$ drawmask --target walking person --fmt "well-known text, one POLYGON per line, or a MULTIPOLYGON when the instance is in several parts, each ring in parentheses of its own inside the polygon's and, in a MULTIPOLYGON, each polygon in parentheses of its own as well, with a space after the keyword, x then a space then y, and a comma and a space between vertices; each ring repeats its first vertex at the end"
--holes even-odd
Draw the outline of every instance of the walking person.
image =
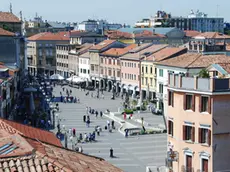
POLYGON ((84 115, 83 117, 83 121, 85 124, 86 120, 86 115, 84 115))
POLYGON ((97 118, 98 115, 98 111, 95 112, 97 118))
POLYGON ((114 157, 113 153, 113 149, 111 147, 110 152, 110 157, 113 158, 114 157))
POLYGON ((88 105, 86 108, 86 114, 88 114, 88 105))
POLYGON ((101 110, 100 113, 101 119, 103 115, 103 112, 101 110))
POLYGON ((90 121, 89 118, 86 122, 86 125, 89 129, 90 125, 90 121))
POLYGON ((102 99, 104 99, 104 94, 102 94, 102 99))
POLYGON ((74 127, 72 131, 74 138, 76 135, 76 131, 74 127))
POLYGON ((114 122, 114 120, 112 120, 111 125, 112 125, 112 129, 115 129, 114 122))

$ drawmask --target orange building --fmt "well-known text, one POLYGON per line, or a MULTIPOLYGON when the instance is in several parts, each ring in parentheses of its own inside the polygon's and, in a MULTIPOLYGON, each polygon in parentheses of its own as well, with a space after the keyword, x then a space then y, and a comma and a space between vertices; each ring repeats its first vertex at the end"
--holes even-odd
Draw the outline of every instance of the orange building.
POLYGON ((230 124, 229 126, 230 116, 229 114, 230 110, 230 79, 228 78, 223 79, 217 78, 210 78, 186 77, 179 75, 169 74, 168 79, 168 104, 167 108, 168 116, 168 136, 169 150, 168 154, 173 154, 178 156, 168 163, 174 172, 194 172, 198 171, 203 172, 212 172, 230 170, 230 164, 227 162, 230 157, 229 145, 230 141, 230 124))

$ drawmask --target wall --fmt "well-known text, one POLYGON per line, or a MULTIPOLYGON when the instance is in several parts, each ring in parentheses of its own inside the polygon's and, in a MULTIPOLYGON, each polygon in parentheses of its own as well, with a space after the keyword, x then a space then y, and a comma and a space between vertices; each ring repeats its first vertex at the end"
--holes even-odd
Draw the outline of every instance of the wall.
POLYGON ((121 59, 121 77, 122 75, 121 80, 122 84, 126 84, 127 85, 132 84, 130 85, 138 86, 139 84, 139 61, 127 60, 125 60, 121 59), (132 79, 128 79, 128 74, 131 74, 135 76, 133 80, 132 79), (133 64, 133 67, 128 67, 127 64, 129 63, 133 64), (126 73, 126 78, 125 76, 126 73))
POLYGON ((215 120, 215 122, 213 122, 213 128, 215 136, 214 135, 213 146, 216 148, 213 154, 214 158, 214 171, 219 170, 228 170, 230 169, 230 165, 228 160, 230 159, 230 151, 229 147, 230 141, 230 134, 229 136, 230 128, 229 122, 230 120, 230 113, 229 115, 230 109, 230 99, 229 95, 224 95, 220 96, 215 96, 213 102, 214 100, 213 107, 213 120, 215 120))
POLYGON ((144 82, 143 83, 143 79, 142 80, 141 82, 142 86, 142 90, 148 90, 148 86, 149 84, 149 89, 150 91, 154 91, 155 93, 156 89, 156 85, 155 68, 153 62, 143 61, 141 63, 142 68, 143 66, 144 68, 144 72, 140 72, 143 74, 140 76, 142 77, 140 78, 144 78, 144 82), (148 71, 146 74, 146 66, 148 71), (152 74, 151 71, 151 66, 152 68, 152 74), (146 82, 146 77, 147 79, 147 85, 146 82), (152 83, 151 81, 152 78, 152 83))
POLYGON ((90 76, 90 63, 89 58, 79 57, 79 68, 78 73, 79 71, 79 76, 86 78, 88 78, 89 80, 90 76), (83 70, 86 70, 86 73, 83 73, 83 70))
MULTIPOLYGON (((178 151, 179 153, 179 162, 175 162, 173 163, 173 167, 174 171, 178 172, 181 171, 181 166, 185 165, 185 159, 184 148, 188 148, 193 152, 192 165, 194 167, 194 171, 201 169, 200 164, 200 153, 204 151, 211 155, 209 159, 209 163, 208 165, 209 171, 212 171, 212 159, 213 161, 212 152, 212 148, 213 144, 210 145, 212 146, 204 146, 199 143, 198 142, 198 129, 200 126, 200 124, 213 126, 212 125, 212 114, 202 113, 199 112, 199 95, 195 95, 195 113, 191 110, 183 110, 184 93, 178 92, 174 92, 174 107, 170 106, 166 106, 167 108, 168 115, 168 119, 172 120, 174 124, 174 137, 168 136, 168 141, 172 143, 174 151, 178 151), (185 125, 185 121, 194 123, 195 131, 195 142, 191 143, 183 141, 183 127, 181 126, 185 125)), ((212 127, 208 128, 212 131, 212 127)))

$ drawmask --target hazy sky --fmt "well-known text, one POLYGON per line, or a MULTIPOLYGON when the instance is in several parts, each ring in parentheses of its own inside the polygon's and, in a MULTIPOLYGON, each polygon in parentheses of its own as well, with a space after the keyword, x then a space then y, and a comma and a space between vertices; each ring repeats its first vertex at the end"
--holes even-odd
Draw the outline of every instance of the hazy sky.
POLYGON ((165 0, 0 0, 0 11, 9 11, 10 1, 13 7, 13 12, 17 15, 19 15, 19 11, 22 9, 23 15, 26 19, 30 19, 34 17, 36 12, 43 17, 43 19, 51 20, 55 21, 78 22, 88 19, 106 19, 112 22, 127 23, 133 25, 136 21, 150 16, 155 14, 157 10, 163 10, 170 13, 174 16, 187 16, 191 9, 197 10, 198 9, 203 12, 207 13, 210 16, 220 16, 225 18, 225 21, 230 21, 229 6, 230 8, 230 0, 165 0))

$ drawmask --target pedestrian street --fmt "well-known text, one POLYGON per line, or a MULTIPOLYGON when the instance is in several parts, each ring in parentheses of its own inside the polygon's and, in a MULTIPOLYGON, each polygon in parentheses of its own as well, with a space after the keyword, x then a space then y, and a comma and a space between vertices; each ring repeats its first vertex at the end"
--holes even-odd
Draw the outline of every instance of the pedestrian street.
MULTIPOLYGON (((96 134, 96 142, 84 143, 78 143, 77 146, 82 147, 83 153, 103 158, 105 160, 122 169, 126 172, 142 172, 146 171, 146 166, 164 166, 165 164, 167 142, 167 138, 166 134, 145 135, 141 136, 132 136, 125 138, 118 130, 119 124, 115 122, 115 130, 111 133, 104 129, 104 126, 106 126, 108 118, 104 117, 100 118, 100 114, 96 119, 95 115, 89 114, 91 123, 88 128, 83 121, 83 115, 86 115, 86 106, 90 107, 98 111, 104 111, 108 108, 111 112, 113 111, 117 111, 119 106, 121 108, 121 98, 116 98, 115 100, 111 100, 111 93, 104 92, 105 98, 103 99, 92 98, 90 95, 86 96, 86 91, 85 91, 67 86, 63 86, 66 88, 72 90, 72 96, 76 97, 80 99, 80 103, 59 103, 60 112, 59 113, 60 125, 63 126, 64 125, 66 130, 72 128, 76 128, 76 134, 79 135, 79 133, 92 133, 97 125, 101 126, 102 130, 103 130, 98 137, 96 134), (114 152, 114 158, 110 158, 110 149, 112 148, 114 152)), ((56 86, 53 92, 55 96, 60 96, 60 92, 62 91, 64 95, 65 95, 60 86, 56 86)), ((68 139, 68 148, 72 148, 75 144, 68 139)), ((154 118, 154 115, 151 116, 154 118)))

